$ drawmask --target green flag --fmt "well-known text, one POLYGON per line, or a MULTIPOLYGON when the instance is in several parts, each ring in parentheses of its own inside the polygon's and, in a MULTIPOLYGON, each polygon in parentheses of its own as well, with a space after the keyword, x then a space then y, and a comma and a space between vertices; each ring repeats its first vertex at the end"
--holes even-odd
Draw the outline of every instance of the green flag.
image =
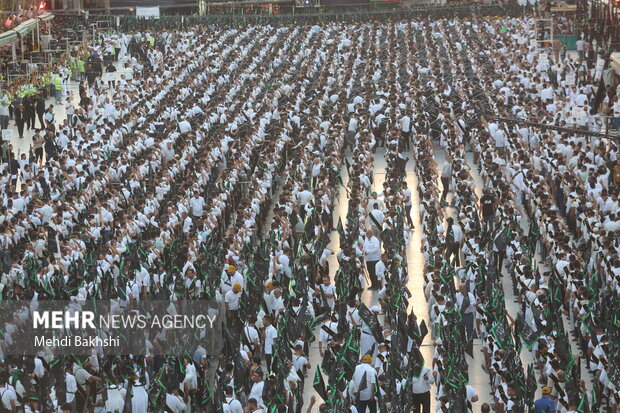
POLYGON ((321 372, 320 366, 317 366, 313 383, 313 387, 317 392, 322 399, 326 401, 328 400, 325 383, 324 380, 323 376, 321 372))

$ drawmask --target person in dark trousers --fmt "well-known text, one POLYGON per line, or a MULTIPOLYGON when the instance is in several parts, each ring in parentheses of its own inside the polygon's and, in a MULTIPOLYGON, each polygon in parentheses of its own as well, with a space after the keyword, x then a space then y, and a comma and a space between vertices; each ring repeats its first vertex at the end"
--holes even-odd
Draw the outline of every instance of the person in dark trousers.
POLYGON ((402 188, 404 196, 405 206, 405 217, 410 227, 413 228, 414 226, 413 221, 411 216, 412 202, 412 194, 410 189, 408 189, 408 185, 406 181, 405 180, 402 184, 403 188, 402 188))
POLYGON ((496 210, 496 202, 495 198, 488 188, 483 188, 483 195, 480 200, 481 209, 483 221, 484 225, 489 232, 493 232, 496 210))
POLYGON ((363 240, 363 249, 364 251, 368 274, 371 284, 369 289, 374 290, 378 290, 380 286, 376 276, 376 265, 381 256, 381 248, 379 239, 374 234, 372 230, 368 229, 365 237, 363 240))
POLYGON ((46 109, 45 104, 45 99, 44 99, 42 94, 38 92, 36 99, 35 108, 36 112, 40 125, 40 129, 45 129, 46 126, 44 120, 44 114, 46 109))
POLYGON ((23 99, 18 96, 15 96, 13 99, 9 108, 10 112, 10 119, 14 119, 15 115, 15 111, 19 105, 21 102, 22 104, 23 99))
POLYGON ((415 378, 412 378, 413 406, 414 411, 420 413, 431 413, 430 395, 431 385, 435 382, 431 370, 427 367, 423 367, 422 371, 419 377, 415 378))
POLYGON ((24 106, 21 102, 16 108, 14 112, 15 116, 15 120, 18 130, 18 134, 20 139, 23 139, 23 135, 26 115, 25 108, 24 106))
POLYGON ((35 129, 35 133, 33 137, 33 143, 32 148, 34 152, 35 162, 39 163, 42 162, 43 156, 43 147, 45 143, 45 139, 41 136, 40 131, 39 129, 35 129))
POLYGON ((12 177, 11 182, 12 189, 15 190, 19 174, 20 169, 20 165, 19 161, 15 156, 15 155, 12 151, 9 156, 10 156, 9 165, 9 171, 12 177))
POLYGON ((53 111, 53 105, 50 105, 44 115, 44 120, 46 124, 46 129, 55 132, 56 128, 55 123, 55 117, 53 111))
POLYGON ((453 171, 452 159, 450 155, 446 155, 446 159, 441 173, 441 181, 443 188, 443 192, 441 198, 441 204, 445 203, 448 194, 450 190, 450 183, 453 171))
MULTIPOLYGON (((106 68, 106 73, 110 74, 110 79, 114 79, 113 76, 113 75, 117 70, 113 63, 111 61, 110 63, 106 68)), ((115 80, 108 80, 108 86, 111 88, 115 87, 115 80)))
POLYGON ((375 392, 377 389, 377 376, 376 371, 371 365, 373 357, 367 354, 362 357, 362 362, 356 366, 352 379, 353 383, 353 393, 356 400, 355 406, 358 412, 362 413, 366 413, 367 409, 371 413, 377 413, 377 402, 375 398, 375 392))
POLYGON ((54 133, 53 132, 48 130, 46 135, 45 136, 45 140, 44 147, 46 155, 46 160, 50 160, 55 158, 57 154, 57 148, 54 137, 54 133))
POLYGON ((35 103, 36 103, 34 95, 29 95, 24 98, 25 120, 26 130, 35 129, 35 103))
POLYGON ((460 259, 459 255, 464 235, 462 229, 458 223, 454 223, 454 219, 450 217, 446 220, 447 226, 445 236, 447 246, 446 251, 445 259, 449 262, 453 257, 456 265, 459 265, 460 259))
POLYGON ((86 66, 86 74, 87 82, 89 86, 93 86, 94 83, 97 76, 97 72, 93 66, 94 65, 88 64, 86 66))

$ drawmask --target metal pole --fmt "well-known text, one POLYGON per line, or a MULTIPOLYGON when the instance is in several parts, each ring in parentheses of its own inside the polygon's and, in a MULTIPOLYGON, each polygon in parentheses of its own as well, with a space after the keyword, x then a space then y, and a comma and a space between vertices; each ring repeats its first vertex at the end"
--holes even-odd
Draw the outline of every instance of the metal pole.
POLYGON ((31 32, 32 42, 32 48, 30 56, 30 60, 32 63, 32 58, 34 50, 35 50, 36 42, 38 27, 38 18, 37 20, 37 28, 31 32))

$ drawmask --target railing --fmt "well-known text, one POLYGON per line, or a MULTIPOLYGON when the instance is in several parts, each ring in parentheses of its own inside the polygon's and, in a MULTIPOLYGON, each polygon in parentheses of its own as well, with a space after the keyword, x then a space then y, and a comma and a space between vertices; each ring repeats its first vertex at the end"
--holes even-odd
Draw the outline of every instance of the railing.
POLYGON ((402 2, 388 2, 384 3, 372 3, 364 5, 348 5, 348 7, 310 8, 300 8, 289 5, 279 7, 278 14, 257 14, 243 13, 237 8, 231 13, 230 9, 222 9, 220 14, 215 14, 215 5, 212 6, 211 14, 199 16, 162 15, 158 20, 146 20, 127 15, 116 16, 104 15, 93 16, 93 20, 110 19, 111 27, 115 27, 118 18, 119 29, 124 31, 139 30, 178 29, 193 25, 225 24, 230 25, 265 24, 312 24, 342 21, 351 23, 370 19, 377 20, 390 20, 454 18, 465 18, 491 16, 520 16, 533 10, 528 5, 525 9, 517 4, 463 5, 455 5, 435 6, 410 4, 402 2))

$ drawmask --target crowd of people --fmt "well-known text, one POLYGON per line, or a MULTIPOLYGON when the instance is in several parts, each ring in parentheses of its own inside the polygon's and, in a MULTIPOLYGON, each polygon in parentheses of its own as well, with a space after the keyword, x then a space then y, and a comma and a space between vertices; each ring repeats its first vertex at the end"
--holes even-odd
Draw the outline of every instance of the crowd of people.
POLYGON ((79 99, 66 96, 66 119, 56 119, 54 107, 46 107, 28 153, 10 154, 1 166, 0 241, 2 302, 34 303, 46 300, 67 300, 73 306, 93 300, 111 300, 118 309, 135 309, 148 300, 216 302, 212 311, 220 315, 219 334, 174 357, 161 351, 173 339, 144 331, 145 354, 113 356, 94 346, 85 357, 58 356, 53 347, 25 355, 17 337, 27 332, 23 313, 2 313, 0 411, 83 412, 211 411, 224 412, 430 412, 432 395, 439 412, 617 411, 620 400, 620 328, 617 307, 620 296, 620 242, 618 238, 620 166, 617 142, 596 135, 599 106, 613 107, 619 101, 613 86, 597 101, 593 65, 575 56, 547 64, 529 40, 535 24, 533 18, 474 18, 467 19, 385 21, 298 26, 205 27, 127 34, 102 34, 88 46, 92 59, 105 64, 80 83, 79 99), (429 314, 412 313, 408 249, 416 230, 422 237, 424 292, 429 314), (476 344, 480 346, 492 394, 490 398, 469 384, 468 367, 476 344), (505 292, 512 290, 519 303, 519 314, 506 311, 505 292), (422 343, 433 344, 433 360, 423 360, 422 343), (385 156, 385 171, 376 172, 376 156, 385 156), (309 357, 311 346, 319 346, 319 359, 309 357), (337 206, 346 205, 346 217, 337 217, 337 206), (413 167, 417 189, 406 175, 413 167), (523 365, 529 351, 534 363, 523 365), (311 386, 317 395, 304 398, 311 386), (411 215, 419 208, 419 224, 411 215))

